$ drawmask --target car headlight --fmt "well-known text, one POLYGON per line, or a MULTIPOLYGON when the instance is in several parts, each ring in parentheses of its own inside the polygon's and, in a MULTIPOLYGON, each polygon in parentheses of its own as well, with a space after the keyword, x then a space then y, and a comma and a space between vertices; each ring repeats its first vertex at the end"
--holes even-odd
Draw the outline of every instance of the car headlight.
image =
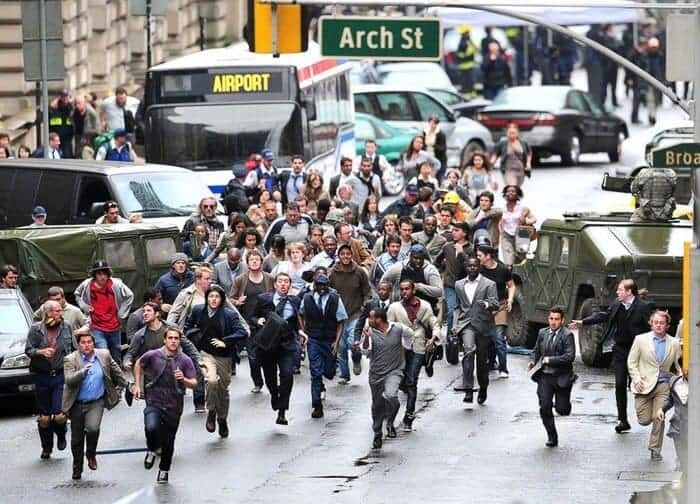
POLYGON ((5 359, 0 366, 0 369, 11 369, 24 368, 29 366, 30 361, 29 357, 25 354, 20 354, 15 356, 9 357, 5 359))

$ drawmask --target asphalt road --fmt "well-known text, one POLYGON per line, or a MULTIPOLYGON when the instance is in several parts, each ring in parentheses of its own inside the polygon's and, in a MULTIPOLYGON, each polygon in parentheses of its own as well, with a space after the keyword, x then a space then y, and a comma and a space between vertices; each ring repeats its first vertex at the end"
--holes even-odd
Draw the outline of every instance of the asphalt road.
MULTIPOLYGON (((592 370, 577 364, 579 379, 572 392, 573 415, 557 419, 561 445, 555 449, 544 448, 545 433, 539 420, 535 386, 525 374, 526 356, 509 355, 510 379, 493 381, 486 405, 466 412, 460 395, 451 390, 461 370, 440 361, 432 378, 422 375, 419 384, 418 416, 412 433, 400 433, 398 439, 386 441, 382 451, 371 450, 370 398, 366 369, 347 386, 329 383, 324 420, 311 420, 308 366, 295 381, 288 427, 275 426, 267 394, 253 394, 245 360, 231 386, 230 438, 225 441, 204 431, 205 416, 194 414, 189 397, 181 423, 169 486, 155 485, 156 469, 143 470, 143 452, 98 455, 99 469, 95 473, 86 469, 81 482, 72 482, 70 451, 56 452, 50 461, 39 461, 40 448, 35 419, 30 414, 6 410, 0 415, 0 457, 4 464, 1 502, 29 504, 51 502, 189 503, 274 502, 297 503, 385 503, 431 501, 443 503, 625 503, 636 492, 644 495, 634 502, 670 502, 658 488, 676 478, 672 443, 664 443, 664 462, 651 463, 646 446, 649 429, 634 424, 631 433, 619 436, 612 431, 615 421, 614 378, 609 371, 592 370)), ((558 217, 566 210, 589 210, 627 204, 627 196, 599 190, 603 173, 617 169, 602 155, 584 155, 579 168, 561 168, 556 160, 545 161, 524 184, 525 202, 539 218, 558 217)), ((145 449, 141 402, 129 409, 123 403, 104 416, 100 450, 145 449)), ((625 148, 640 148, 646 135, 643 128, 633 128, 633 137, 625 148)), ((660 115, 660 125, 673 122, 681 115, 664 108, 660 115)), ((621 113, 629 118, 628 104, 621 113)), ((630 419, 635 418, 630 399, 630 419)))

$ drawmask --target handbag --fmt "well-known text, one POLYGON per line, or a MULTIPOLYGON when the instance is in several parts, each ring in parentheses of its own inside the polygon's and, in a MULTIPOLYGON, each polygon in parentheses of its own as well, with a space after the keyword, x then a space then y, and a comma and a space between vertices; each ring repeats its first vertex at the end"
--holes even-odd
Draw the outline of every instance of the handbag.
POLYGON ((282 334, 289 329, 286 321, 281 316, 272 310, 268 315, 268 316, 264 324, 255 334, 254 339, 256 346, 264 351, 272 351, 278 348, 280 344, 282 334))

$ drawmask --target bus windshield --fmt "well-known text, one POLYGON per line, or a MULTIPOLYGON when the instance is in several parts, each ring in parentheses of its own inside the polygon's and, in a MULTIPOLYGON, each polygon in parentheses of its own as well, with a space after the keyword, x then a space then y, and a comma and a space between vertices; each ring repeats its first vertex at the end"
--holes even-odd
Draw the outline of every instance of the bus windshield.
POLYGON ((155 107, 148 110, 148 131, 146 139, 147 159, 157 159, 160 163, 177 165, 192 169, 216 169, 244 162, 251 153, 259 153, 265 148, 271 149, 280 158, 285 158, 297 153, 303 152, 300 109, 293 102, 275 102, 271 103, 206 103, 155 107))

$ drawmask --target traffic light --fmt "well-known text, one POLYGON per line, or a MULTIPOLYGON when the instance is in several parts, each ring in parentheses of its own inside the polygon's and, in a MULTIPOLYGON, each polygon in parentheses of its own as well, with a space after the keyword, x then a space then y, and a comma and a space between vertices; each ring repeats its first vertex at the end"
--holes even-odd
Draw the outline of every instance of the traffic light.
MULTIPOLYGON (((305 52, 308 46, 310 16, 306 7, 299 5, 277 5, 277 54, 305 52)), ((256 0, 248 0, 248 21, 245 37, 252 52, 269 54, 273 52, 272 47, 272 8, 270 4, 264 4, 256 0)))

